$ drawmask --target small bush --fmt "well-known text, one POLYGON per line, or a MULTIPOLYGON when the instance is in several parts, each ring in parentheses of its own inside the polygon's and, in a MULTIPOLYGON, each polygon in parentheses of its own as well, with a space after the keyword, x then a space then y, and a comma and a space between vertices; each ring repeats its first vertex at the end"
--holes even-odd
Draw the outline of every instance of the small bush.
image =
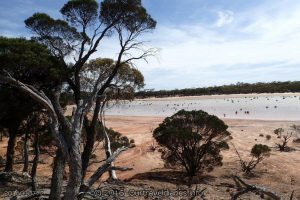
POLYGON ((271 139, 271 135, 266 135, 266 139, 269 140, 271 139))
POLYGON ((276 135, 281 136, 281 135, 284 131, 284 129, 282 128, 278 128, 274 130, 274 132, 276 135))
POLYGON ((134 140, 132 139, 130 139, 126 136, 122 136, 122 134, 118 132, 113 130, 114 129, 108 129, 106 128, 107 133, 109 137, 111 143, 111 147, 112 151, 114 151, 121 147, 125 146, 126 147, 134 147, 134 140))
POLYGON ((266 145, 258 144, 256 144, 252 147, 250 155, 252 156, 251 160, 247 162, 242 159, 238 151, 235 148, 237 155, 238 155, 242 171, 246 174, 251 174, 253 170, 258 164, 262 162, 265 158, 270 156, 271 149, 266 145))
POLYGON ((291 149, 288 147, 288 143, 291 138, 292 138, 293 134, 292 132, 288 132, 284 134, 282 132, 281 135, 280 139, 281 137, 280 143, 276 143, 276 145, 279 151, 287 151, 291 149))

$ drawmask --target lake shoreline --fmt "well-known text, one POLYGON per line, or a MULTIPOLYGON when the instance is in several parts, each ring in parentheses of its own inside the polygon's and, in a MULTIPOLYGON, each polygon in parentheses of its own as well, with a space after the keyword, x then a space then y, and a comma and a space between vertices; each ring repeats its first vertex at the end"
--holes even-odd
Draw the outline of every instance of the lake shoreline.
MULTIPOLYGON (((224 121, 228 121, 243 122, 248 121, 252 123, 259 122, 263 123, 264 122, 269 122, 288 123, 300 123, 300 119, 298 120, 277 120, 272 119, 268 120, 264 119, 249 119, 231 118, 225 118, 219 117, 224 121)), ((128 119, 140 118, 149 119, 162 119, 162 120, 166 118, 166 116, 139 116, 131 115, 133 116, 121 115, 106 115, 105 118, 108 119, 123 119, 121 118, 128 119)))
POLYGON ((225 94, 209 95, 205 95, 187 96, 181 96, 163 97, 157 97, 141 98, 137 98, 133 99, 136 101, 155 100, 167 100, 184 99, 188 100, 199 99, 214 99, 233 98, 240 98, 245 97, 249 98, 254 97, 266 97, 281 96, 285 96, 285 97, 294 95, 295 96, 299 96, 300 98, 300 92, 296 93, 295 93, 289 92, 291 93, 259 93, 241 94, 225 94))
POLYGON ((130 116, 154 116, 165 117, 170 116, 182 109, 190 111, 193 110, 203 110, 210 114, 215 115, 223 119, 269 120, 300 121, 300 93, 275 93, 269 94, 263 93, 265 94, 242 94, 220 95, 198 96, 176 97, 135 99, 132 101, 120 101, 117 105, 113 106, 115 102, 110 102, 105 115, 130 116))

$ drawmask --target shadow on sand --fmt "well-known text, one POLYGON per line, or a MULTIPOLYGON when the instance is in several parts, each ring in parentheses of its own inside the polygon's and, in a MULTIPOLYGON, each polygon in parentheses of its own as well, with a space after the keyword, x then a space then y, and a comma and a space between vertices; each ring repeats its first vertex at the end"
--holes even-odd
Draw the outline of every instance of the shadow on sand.
MULTIPOLYGON (((187 173, 180 171, 172 171, 168 170, 170 171, 157 171, 147 172, 139 174, 137 174, 129 179, 127 180, 130 181, 134 179, 143 180, 150 180, 164 182, 170 183, 178 185, 187 184, 187 186, 190 182, 190 178, 185 174, 187 173)), ((195 177, 193 177, 192 182, 194 184, 209 184, 209 183, 214 181, 216 178, 210 175, 200 174, 195 177)))

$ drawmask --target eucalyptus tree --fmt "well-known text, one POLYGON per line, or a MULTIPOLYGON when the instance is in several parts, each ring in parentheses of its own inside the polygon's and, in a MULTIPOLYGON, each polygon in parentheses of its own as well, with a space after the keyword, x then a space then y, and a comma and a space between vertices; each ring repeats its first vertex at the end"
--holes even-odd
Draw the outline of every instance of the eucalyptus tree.
MULTIPOLYGON (((59 65, 55 58, 52 57, 46 47, 33 41, 28 41, 24 39, 11 39, 0 37, 0 69, 2 73, 9 74, 19 80, 40 89, 49 89, 60 79, 54 74, 59 72, 54 69, 59 65)), ((18 91, 14 91, 12 87, 7 84, 0 84, 0 108, 1 112, 0 117, 0 125, 8 130, 9 137, 6 157, 7 155, 5 171, 13 171, 13 166, 14 148, 17 135, 21 124, 24 119, 33 112, 41 109, 41 107, 27 95, 18 91)))
MULTIPOLYGON (((47 46, 51 53, 60 63, 61 68, 62 83, 54 86, 50 95, 46 94, 34 86, 20 82, 12 74, 0 75, 0 81, 18 88, 29 95, 36 101, 40 103, 48 112, 51 122, 52 133, 57 142, 59 157, 60 161, 55 161, 62 164, 54 169, 54 172, 60 172, 63 168, 62 160, 67 160, 69 168, 69 177, 65 195, 65 199, 77 199, 81 187, 85 191, 94 184, 97 179, 110 168, 110 164, 125 148, 121 148, 115 151, 97 171, 87 180, 83 182, 82 169, 82 160, 80 148, 83 124, 88 120, 87 115, 94 103, 93 112, 93 117, 90 127, 95 129, 99 112, 101 107, 101 98, 107 91, 112 81, 124 64, 130 63, 136 60, 145 59, 155 53, 155 49, 143 49, 143 42, 137 39, 144 33, 152 30, 156 27, 156 23, 141 4, 141 0, 104 0, 99 4, 93 0, 70 0, 62 7, 61 12, 63 19, 54 19, 44 13, 37 13, 25 20, 26 26, 35 34, 33 39, 47 46), (113 69, 107 78, 102 83, 100 73, 93 87, 92 92, 84 97, 83 92, 80 73, 92 54, 96 52, 102 41, 116 33, 119 43, 119 49, 115 64, 113 69), (71 120, 64 116, 63 108, 60 104, 60 96, 62 92, 67 86, 73 91, 76 107, 74 114, 71 120), (70 63, 72 56, 74 61, 70 63)), ((59 200, 61 191, 57 191, 62 180, 58 173, 53 173, 52 188, 50 198, 59 200)), ((9 55, 12 53, 4 48, 3 55, 9 55)))
MULTIPOLYGON (((97 130, 94 126, 93 119, 103 128, 105 143, 106 155, 109 157, 112 153, 110 145, 110 141, 109 137, 105 128, 104 116, 104 112, 108 105, 112 106, 114 104, 118 103, 118 100, 132 100, 134 97, 134 92, 144 86, 144 77, 140 71, 129 64, 123 64, 119 71, 111 82, 107 88, 106 92, 95 106, 100 106, 100 110, 99 112, 100 118, 97 118, 97 115, 94 115, 91 123, 85 123, 84 126, 87 136, 86 141, 82 155, 82 164, 83 178, 89 165, 89 159, 90 159, 95 141, 96 131, 97 130)), ((97 80, 97 76, 101 73, 101 82, 103 82, 108 78, 112 71, 115 67, 116 61, 107 58, 101 59, 102 58, 89 61, 83 68, 81 73, 82 79, 82 84, 87 92, 91 92, 93 86, 97 80)), ((114 171, 110 171, 111 178, 117 179, 116 173, 114 171)), ((84 121, 88 122, 88 120, 84 121)))

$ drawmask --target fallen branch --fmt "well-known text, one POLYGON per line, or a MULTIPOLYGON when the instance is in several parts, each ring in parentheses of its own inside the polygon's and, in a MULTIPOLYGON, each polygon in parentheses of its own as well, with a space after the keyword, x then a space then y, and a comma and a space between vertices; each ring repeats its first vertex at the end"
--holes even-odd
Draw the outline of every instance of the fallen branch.
POLYGON ((233 176, 233 178, 239 188, 241 188, 241 191, 238 192, 232 196, 231 200, 237 200, 237 198, 244 194, 248 193, 249 192, 257 192, 261 194, 264 194, 275 200, 281 200, 282 198, 278 196, 275 192, 270 191, 263 187, 258 186, 254 185, 251 185, 244 182, 241 178, 237 176, 233 176))
POLYGON ((82 199, 83 197, 86 193, 93 185, 97 180, 99 180, 104 173, 110 170, 116 170, 125 171, 132 170, 132 168, 123 167, 119 167, 111 166, 111 164, 122 152, 127 150, 129 148, 127 147, 120 147, 122 148, 118 148, 109 158, 105 160, 104 164, 101 165, 88 180, 83 183, 80 188, 80 193, 78 197, 78 199, 82 199))

